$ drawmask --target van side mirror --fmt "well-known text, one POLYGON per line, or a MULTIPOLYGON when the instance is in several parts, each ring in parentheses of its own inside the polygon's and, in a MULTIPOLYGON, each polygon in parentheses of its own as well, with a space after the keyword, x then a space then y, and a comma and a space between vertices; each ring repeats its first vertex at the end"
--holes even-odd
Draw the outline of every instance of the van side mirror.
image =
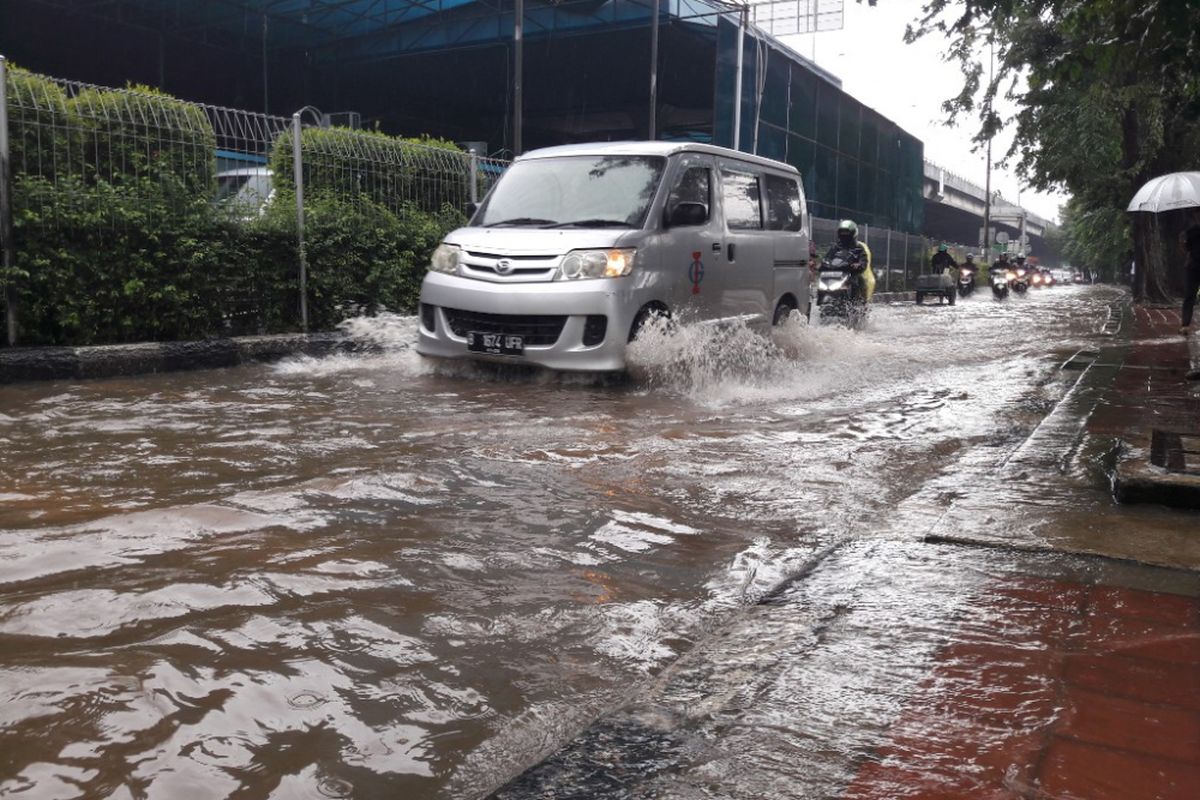
POLYGON ((475 215, 479 208, 479 204, 477 202, 469 201, 463 205, 463 210, 468 219, 472 218, 475 215))
POLYGON ((707 204, 683 201, 676 204, 668 210, 665 221, 666 227, 698 225, 702 224, 708 220, 709 216, 707 204))

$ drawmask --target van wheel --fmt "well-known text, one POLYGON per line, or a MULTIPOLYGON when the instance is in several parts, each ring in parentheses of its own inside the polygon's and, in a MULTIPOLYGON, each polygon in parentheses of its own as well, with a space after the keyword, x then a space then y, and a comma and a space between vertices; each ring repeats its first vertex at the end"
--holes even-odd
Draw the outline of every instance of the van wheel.
POLYGON ((947 294, 949 305, 953 306, 956 303, 957 295, 956 291, 952 291, 947 294))
POLYGON ((775 309, 772 322, 773 326, 778 326, 784 323, 789 317, 792 311, 796 310, 796 306, 789 300, 783 298, 779 303, 775 309))
POLYGON ((648 305, 640 309, 631 326, 629 334, 628 341, 632 342, 637 339, 646 325, 653 320, 662 318, 670 322, 670 313, 665 307, 656 305, 648 305))
POLYGON ((920 292, 916 292, 916 304, 924 304, 924 294, 920 292))

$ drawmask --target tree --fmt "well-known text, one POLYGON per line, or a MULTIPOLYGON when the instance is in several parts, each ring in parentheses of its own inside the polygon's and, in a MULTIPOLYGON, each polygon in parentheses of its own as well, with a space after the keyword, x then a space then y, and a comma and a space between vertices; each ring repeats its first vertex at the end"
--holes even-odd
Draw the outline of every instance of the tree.
POLYGON ((974 140, 981 144, 1007 125, 1014 126, 1014 140, 1007 157, 1014 159, 1019 173, 1036 189, 1065 188, 1073 197, 1067 221, 1068 253, 1095 253, 1097 249, 1084 244, 1089 236, 1106 255, 1129 251, 1147 269, 1139 269, 1138 296, 1162 299, 1181 284, 1177 273, 1168 270, 1156 221, 1145 214, 1133 215, 1132 225, 1125 224, 1123 211, 1136 189, 1152 176, 1200 166, 1200 3, 1191 0, 930 0, 906 33, 907 41, 938 33, 949 39, 949 58, 961 62, 965 79, 959 93, 943 104, 952 119, 974 114, 980 123, 974 140), (1001 91, 1019 107, 1015 119, 1005 121, 995 112, 994 101, 1001 91), (989 81, 984 62, 994 46, 997 67, 989 81))

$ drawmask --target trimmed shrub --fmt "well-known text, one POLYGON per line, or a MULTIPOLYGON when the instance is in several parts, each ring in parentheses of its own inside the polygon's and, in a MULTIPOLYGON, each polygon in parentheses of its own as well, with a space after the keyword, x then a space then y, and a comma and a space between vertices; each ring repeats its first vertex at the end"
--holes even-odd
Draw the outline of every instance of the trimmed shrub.
POLYGON ((116 183, 145 176, 173 175, 181 179, 183 191, 210 196, 213 190, 216 170, 216 137, 207 116, 199 106, 179 100, 150 87, 132 86, 128 90, 86 89, 67 101, 73 132, 73 149, 77 145, 88 179, 116 183))
MULTIPOLYGON (((469 197, 470 164, 468 155, 452 142, 428 137, 401 138, 374 131, 363 131, 344 128, 306 128, 301 133, 301 146, 304 163, 305 196, 327 192, 340 196, 365 198, 396 212, 408 204, 435 214, 445 205, 462 206, 469 197)), ((270 159, 277 188, 294 191, 292 133, 288 132, 277 137, 270 159)))
MULTIPOLYGON (((198 338, 295 330, 299 322, 298 259, 289 138, 278 143, 271 162, 289 167, 276 170, 277 194, 261 216, 243 220, 215 202, 215 136, 203 109, 154 91, 85 89, 72 99, 53 81, 15 69, 9 79, 14 136, 15 267, 0 279, 16 286, 22 344, 73 345, 198 338)), ((424 180, 456 188, 419 165, 466 165, 465 156, 447 143, 433 143, 436 157, 429 163, 430 148, 379 134, 366 134, 366 150, 383 160, 344 158, 326 170, 325 154, 339 150, 349 132, 309 131, 315 152, 304 151, 317 177, 306 196, 306 238, 309 268, 310 328, 328 330, 347 317, 382 310, 413 312, 430 253, 448 230, 466 221, 451 205, 429 205, 425 211, 406 200, 424 180), (379 188, 378 200, 363 185, 379 188)), ((428 190, 422 197, 429 204, 440 195, 428 190)))
POLYGON ((14 174, 35 175, 51 177, 60 172, 69 175, 71 154, 69 145, 67 95, 60 85, 49 79, 9 64, 6 69, 6 89, 8 101, 10 160, 14 174))

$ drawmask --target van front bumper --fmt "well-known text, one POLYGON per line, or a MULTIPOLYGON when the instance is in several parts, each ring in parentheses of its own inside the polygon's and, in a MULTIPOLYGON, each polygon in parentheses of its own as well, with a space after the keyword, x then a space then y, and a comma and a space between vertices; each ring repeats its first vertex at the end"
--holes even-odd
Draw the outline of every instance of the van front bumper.
POLYGON ((626 278, 534 283, 495 283, 431 272, 424 279, 420 296, 419 333, 415 350, 422 355, 450 359, 469 359, 512 364, 530 364, 559 370, 580 371, 618 371, 625 368, 625 350, 632 322, 639 307, 630 281, 626 278), (504 356, 468 351, 467 333, 476 326, 486 333, 504 332, 492 325, 540 331, 537 336, 527 336, 522 355, 504 356), (593 344, 598 326, 597 317, 605 318, 603 340, 593 344))

